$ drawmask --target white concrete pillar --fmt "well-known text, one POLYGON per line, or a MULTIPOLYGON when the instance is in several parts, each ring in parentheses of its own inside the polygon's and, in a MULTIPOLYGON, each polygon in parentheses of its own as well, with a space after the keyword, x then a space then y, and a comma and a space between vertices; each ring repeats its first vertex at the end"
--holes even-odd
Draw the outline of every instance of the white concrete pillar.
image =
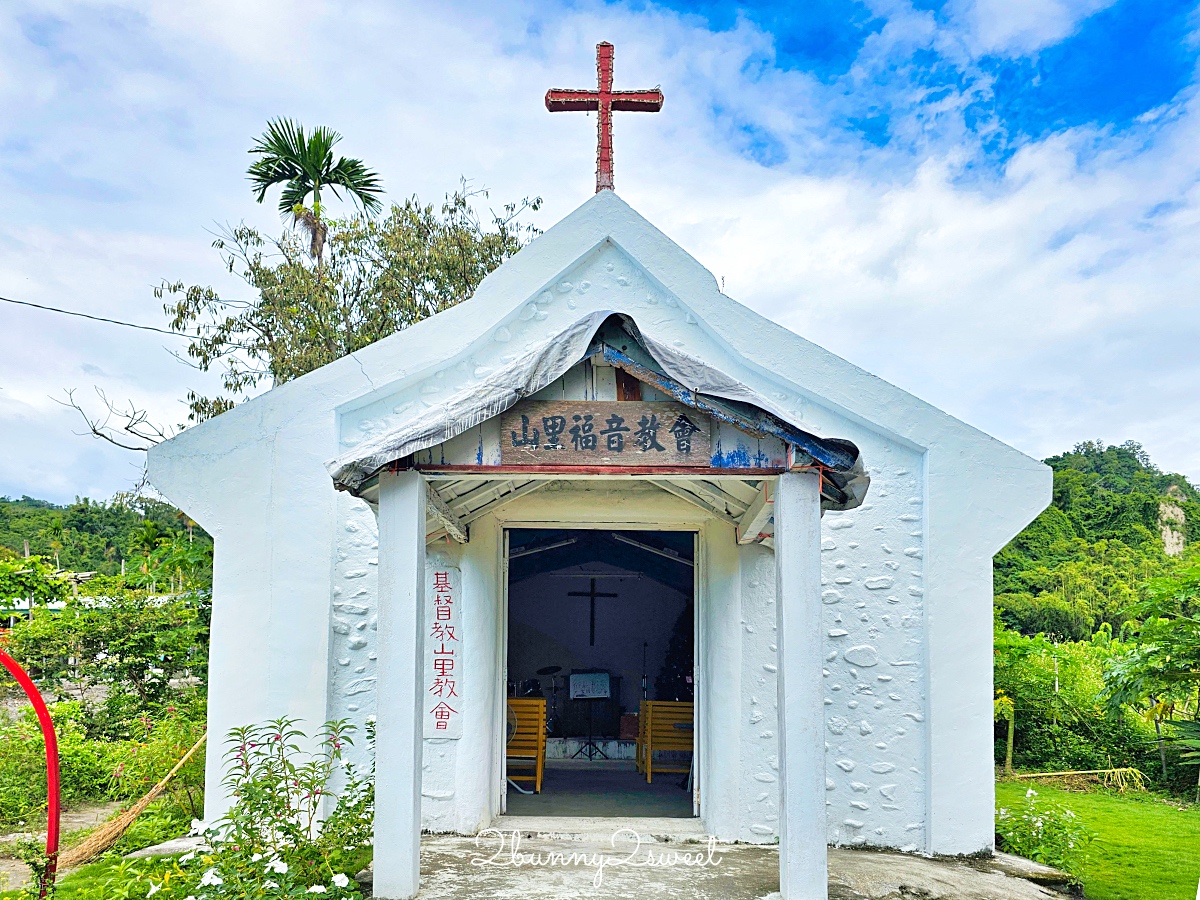
POLYGON ((774 509, 775 530, 780 778, 780 890, 785 900, 827 900, 827 848, 820 583, 820 476, 816 473, 798 472, 781 474, 776 490, 774 509))
POLYGON ((379 563, 376 768, 376 810, 374 828, 374 897, 396 900, 415 897, 419 888, 423 719, 424 628, 426 487, 418 471, 380 474, 379 509, 379 563))

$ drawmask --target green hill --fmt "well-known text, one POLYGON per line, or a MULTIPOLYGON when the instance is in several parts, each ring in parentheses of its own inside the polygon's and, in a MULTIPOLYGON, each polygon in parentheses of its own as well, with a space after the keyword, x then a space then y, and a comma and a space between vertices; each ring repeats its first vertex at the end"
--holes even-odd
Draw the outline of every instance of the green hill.
POLYGON ((71 571, 93 571, 111 575, 120 573, 122 561, 141 562, 149 551, 160 545, 160 541, 190 534, 196 541, 211 544, 210 537, 178 510, 168 504, 143 498, 95 503, 84 497, 65 507, 24 496, 20 499, 0 498, 0 558, 10 555, 24 555, 26 540, 31 554, 58 561, 60 569, 71 571))
POLYGON ((1002 621, 1010 628, 1031 635, 1040 632, 1062 640, 1088 638, 1106 622, 1116 631, 1124 621, 1124 609, 1139 599, 1147 579, 1173 573, 1183 559, 1191 556, 1200 536, 1200 495, 1184 476, 1160 471, 1136 442, 1106 447, 1099 441, 1077 444, 1072 451, 1044 460, 1054 471, 1053 504, 996 556, 994 564, 994 598, 1002 621))

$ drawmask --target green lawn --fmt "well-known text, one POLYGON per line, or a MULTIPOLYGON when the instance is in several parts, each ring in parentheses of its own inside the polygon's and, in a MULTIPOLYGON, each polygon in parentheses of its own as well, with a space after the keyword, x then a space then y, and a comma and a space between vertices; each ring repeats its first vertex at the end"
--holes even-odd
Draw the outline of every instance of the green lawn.
POLYGON ((1013 807, 1019 804, 1030 786, 1034 786, 1041 798, 1060 802, 1075 813, 1089 829, 1099 835, 1082 870, 1082 879, 1088 900, 1196 900, 1200 869, 1200 808, 1179 809, 1151 796, 1103 792, 1087 793, 1068 792, 1023 780, 1018 782, 1001 782, 996 785, 997 805, 1013 807))

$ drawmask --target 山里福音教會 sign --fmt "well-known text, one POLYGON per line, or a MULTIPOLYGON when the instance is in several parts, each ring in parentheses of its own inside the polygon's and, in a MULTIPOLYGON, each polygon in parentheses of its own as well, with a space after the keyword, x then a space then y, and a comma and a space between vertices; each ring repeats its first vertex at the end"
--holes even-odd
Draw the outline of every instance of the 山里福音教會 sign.
POLYGON ((711 466, 711 419, 686 405, 669 402, 618 401, 532 401, 518 404, 504 413, 501 419, 501 460, 503 465, 594 466, 711 466))

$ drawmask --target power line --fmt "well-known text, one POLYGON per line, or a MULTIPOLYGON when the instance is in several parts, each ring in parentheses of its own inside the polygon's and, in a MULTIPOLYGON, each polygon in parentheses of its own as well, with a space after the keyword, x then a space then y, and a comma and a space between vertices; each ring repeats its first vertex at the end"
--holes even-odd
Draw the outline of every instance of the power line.
POLYGON ((187 339, 188 335, 151 326, 126 322, 104 317, 96 316, 76 311, 67 310, 9 298, 0 296, 0 300, 9 303, 67 315, 74 316, 107 323, 179 337, 187 339))

